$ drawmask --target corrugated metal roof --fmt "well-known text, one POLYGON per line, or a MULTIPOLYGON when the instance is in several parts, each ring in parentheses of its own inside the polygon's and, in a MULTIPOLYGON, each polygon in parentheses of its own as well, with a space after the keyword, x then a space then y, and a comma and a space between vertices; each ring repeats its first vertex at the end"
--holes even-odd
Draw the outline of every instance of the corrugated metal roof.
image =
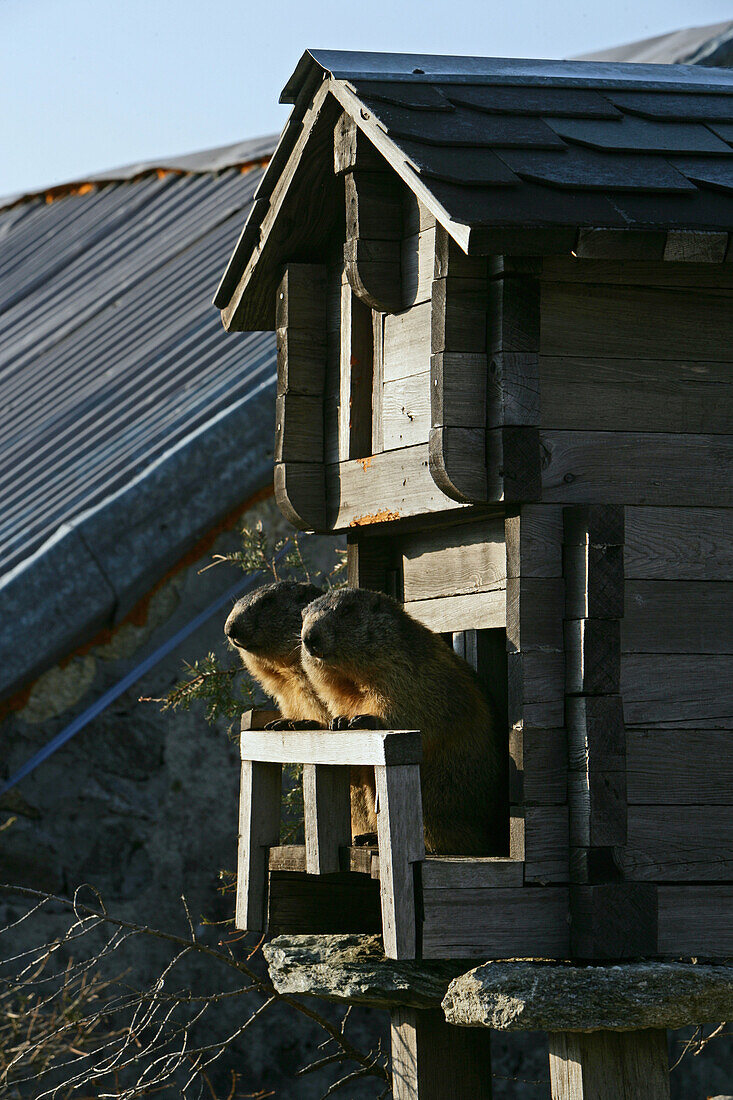
POLYGON ((211 305, 212 291, 263 173, 260 168, 179 175, 151 175, 136 182, 110 183, 48 203, 35 200, 0 213, 0 575, 30 554, 63 523, 108 496, 180 440, 275 373, 274 345, 270 334, 249 334, 242 340, 228 340, 211 305))
POLYGON ((684 29, 615 47, 580 55, 576 60, 609 61, 664 64, 687 64, 729 67, 733 62, 733 20, 721 23, 684 29))

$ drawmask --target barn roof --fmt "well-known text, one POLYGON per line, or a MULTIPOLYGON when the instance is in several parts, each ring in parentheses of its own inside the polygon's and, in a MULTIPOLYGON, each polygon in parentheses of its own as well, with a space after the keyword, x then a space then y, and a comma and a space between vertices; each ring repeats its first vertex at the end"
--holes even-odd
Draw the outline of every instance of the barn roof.
POLYGON ((274 401, 275 349, 271 335, 258 332, 227 341, 209 299, 242 219, 246 217, 275 140, 263 139, 185 158, 135 165, 12 201, 0 210, 0 457, 0 601, 7 630, 0 631, 0 696, 128 609, 208 529, 272 479, 272 433, 262 431, 274 401), (33 644, 17 646, 23 633, 33 644))
POLYGON ((281 98, 294 104, 292 116, 256 195, 257 201, 215 298, 229 327, 272 327, 272 317, 252 277, 262 260, 265 282, 274 266, 307 252, 306 232, 316 242, 324 224, 323 210, 330 185, 324 172, 313 177, 307 162, 317 156, 327 159, 328 95, 350 114, 378 150, 465 251, 480 253, 511 251, 513 237, 528 230, 550 250, 570 251, 576 228, 727 230, 733 222, 733 71, 685 66, 362 53, 317 50, 304 53, 281 98), (281 210, 293 221, 287 193, 300 197, 295 232, 272 231, 281 210), (309 171, 312 177, 301 195, 298 184, 309 171))

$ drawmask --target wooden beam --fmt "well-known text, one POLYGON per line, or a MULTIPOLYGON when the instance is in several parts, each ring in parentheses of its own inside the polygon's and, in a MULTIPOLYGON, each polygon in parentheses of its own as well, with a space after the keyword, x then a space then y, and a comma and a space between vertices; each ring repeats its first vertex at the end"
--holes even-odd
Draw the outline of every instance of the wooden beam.
POLYGON ((267 876, 268 848, 278 844, 280 828, 281 786, 281 765, 277 763, 265 763, 243 760, 241 766, 236 916, 235 921, 237 928, 250 931, 263 931, 266 927, 265 905, 267 876))
POLYGON ((381 918, 378 882, 362 873, 343 873, 324 875, 312 875, 290 871, 271 871, 269 877, 268 916, 267 930, 270 934, 309 935, 344 934, 348 933, 375 934, 381 932, 381 918))
POLYGON ((657 919, 657 888, 653 884, 612 882, 598 885, 575 885, 570 890, 571 946, 574 957, 590 960, 605 959, 623 959, 653 956, 657 951, 658 924, 657 919))
POLYGON ((295 763, 326 765, 417 765, 422 757, 420 732, 414 731, 357 730, 339 731, 305 729, 301 730, 254 730, 243 733, 241 740, 242 760, 277 763, 295 763))
POLYGON ((490 1035, 488 1030, 457 1027, 447 1024, 441 1009, 421 1010, 401 1006, 391 1011, 392 1093, 394 1100, 445 1100, 450 1096, 451 1100, 492 1100, 492 1085, 490 1035))
POLYGON ((303 764, 303 785, 305 832, 306 870, 308 874, 322 874, 335 873, 340 870, 340 848, 349 846, 351 841, 351 819, 349 769, 343 766, 303 764))
POLYGON ((463 889, 459 892, 443 889, 423 890, 424 921, 422 935, 422 959, 475 959, 525 957, 546 958, 566 958, 569 952, 568 889, 564 886, 537 887, 524 885, 520 887, 463 889))
POLYGON ((669 1100, 670 1094, 666 1031, 652 1029, 634 1032, 550 1032, 550 1075, 553 1100, 618 1100, 642 1097, 646 1100, 669 1100))
POLYGON ((380 862, 380 890, 382 914, 382 930, 385 954, 388 958, 409 959, 417 957, 419 932, 414 877, 415 871, 414 864, 425 857, 423 833, 422 808, 419 765, 413 763, 386 767, 382 765, 374 766, 378 805, 377 822, 380 862))

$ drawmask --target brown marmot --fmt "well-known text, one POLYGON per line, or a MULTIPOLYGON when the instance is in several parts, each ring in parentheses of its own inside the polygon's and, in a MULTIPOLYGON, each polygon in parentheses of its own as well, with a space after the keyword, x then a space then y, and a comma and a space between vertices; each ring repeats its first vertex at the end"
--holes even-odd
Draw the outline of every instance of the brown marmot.
POLYGON ((244 596, 236 603, 228 617, 224 629, 229 640, 239 652, 245 666, 253 677, 276 702, 283 719, 274 725, 310 725, 324 727, 328 725, 329 715, 302 668, 300 660, 302 611, 309 603, 323 594, 322 589, 308 582, 282 581, 265 585, 244 596))
MULTIPOLYGON (((506 751, 496 722, 473 669, 450 648, 443 639, 409 616, 393 598, 365 589, 345 588, 329 592, 308 605, 303 614, 301 658, 303 667, 338 728, 369 724, 358 716, 376 716, 384 729, 420 729, 423 739, 421 781, 426 849, 431 852, 468 855, 506 854, 508 842, 507 778, 506 751)), ((375 828, 373 772, 369 783, 366 769, 361 805, 368 823, 365 832, 375 828)))

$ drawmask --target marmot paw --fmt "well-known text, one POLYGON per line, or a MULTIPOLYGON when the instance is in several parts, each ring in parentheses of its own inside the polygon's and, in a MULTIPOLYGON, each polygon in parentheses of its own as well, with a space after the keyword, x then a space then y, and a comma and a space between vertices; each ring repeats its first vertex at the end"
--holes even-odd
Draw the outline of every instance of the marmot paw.
POLYGON ((315 729, 324 728, 317 722, 312 720, 294 719, 279 719, 267 723, 264 728, 267 730, 287 730, 310 729, 315 729))
POLYGON ((340 716, 333 718, 329 724, 330 730, 378 729, 385 728, 383 721, 377 716, 366 714, 351 717, 345 716, 340 716))

